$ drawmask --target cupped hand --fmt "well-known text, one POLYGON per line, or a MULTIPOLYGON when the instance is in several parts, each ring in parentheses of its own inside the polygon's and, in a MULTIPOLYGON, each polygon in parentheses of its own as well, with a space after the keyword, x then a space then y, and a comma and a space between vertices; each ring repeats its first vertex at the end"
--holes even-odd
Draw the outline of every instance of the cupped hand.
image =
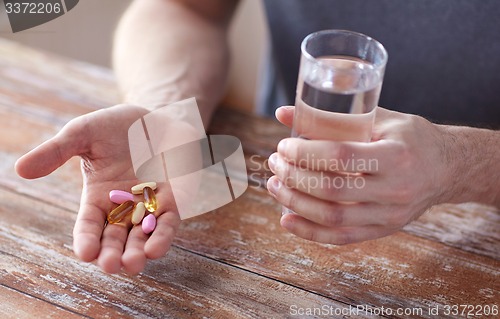
POLYGON ((105 272, 116 273, 122 270, 131 274, 136 274, 143 270, 147 260, 161 257, 167 253, 180 223, 171 190, 167 182, 160 184, 156 192, 159 206, 155 215, 159 215, 155 231, 150 235, 144 234, 140 226, 109 224, 105 223, 107 214, 116 206, 109 199, 108 194, 112 189, 129 190, 131 186, 139 183, 133 171, 128 142, 128 129, 132 123, 147 113, 147 110, 140 107, 128 105, 119 105, 96 111, 73 119, 55 136, 20 158, 16 164, 16 171, 22 177, 30 179, 37 178, 47 175, 62 165, 73 156, 80 156, 83 179, 84 183, 79 210, 73 233, 74 239, 74 251, 81 260, 89 262, 97 259, 97 263, 105 272))
MULTIPOLYGON (((345 244, 364 241, 390 235, 417 218, 432 206, 445 201, 446 193, 452 180, 446 158, 444 141, 439 127, 420 117, 391 111, 378 107, 376 115, 371 143, 351 142, 338 142, 327 140, 308 140, 296 138, 288 138, 281 141, 278 146, 278 152, 271 155, 269 165, 275 176, 269 179, 267 186, 270 193, 283 205, 293 210, 297 214, 284 214, 281 219, 281 225, 290 232, 305 239, 319 242, 335 244, 345 244)), ((275 112, 278 120, 287 126, 292 127, 294 107, 282 107, 275 112)))

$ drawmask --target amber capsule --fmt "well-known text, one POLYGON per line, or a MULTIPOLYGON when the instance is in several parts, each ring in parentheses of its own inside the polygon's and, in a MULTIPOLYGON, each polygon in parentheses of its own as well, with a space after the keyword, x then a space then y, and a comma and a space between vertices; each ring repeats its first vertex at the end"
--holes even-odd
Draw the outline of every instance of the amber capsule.
POLYGON ((135 205, 133 201, 126 201, 114 209, 108 214, 107 219, 110 224, 113 224, 121 222, 124 218, 134 210, 135 205))
POLYGON ((152 188, 148 187, 145 187, 143 190, 144 204, 147 210, 152 213, 157 209, 157 202, 155 194, 152 188))

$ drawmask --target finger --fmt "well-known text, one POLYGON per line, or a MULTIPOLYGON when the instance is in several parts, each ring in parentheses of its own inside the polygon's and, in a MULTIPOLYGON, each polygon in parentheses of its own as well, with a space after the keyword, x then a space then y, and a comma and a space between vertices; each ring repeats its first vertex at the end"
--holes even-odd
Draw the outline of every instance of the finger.
POLYGON ((73 245, 76 256, 83 261, 88 262, 95 260, 99 254, 101 237, 105 221, 103 217, 103 213, 96 207, 89 205, 81 205, 80 208, 73 232, 73 245))
POLYGON ((144 248, 145 253, 147 258, 152 259, 156 259, 161 257, 165 255, 169 249, 177 231, 181 221, 178 213, 171 211, 167 211, 167 212, 158 217, 156 229, 153 232, 150 237, 147 241, 144 248))
POLYGON ((101 238, 105 223, 106 213, 99 207, 107 207, 105 206, 100 206, 98 202, 93 202, 89 200, 89 196, 87 188, 84 187, 81 198, 81 202, 79 210, 73 231, 73 249, 78 258, 84 261, 89 262, 94 260, 99 256, 101 238))
POLYGON ((330 227, 319 225, 296 214, 286 214, 281 217, 280 223, 283 227, 293 234, 304 239, 317 242, 330 244, 341 245, 365 241, 382 237, 389 235, 397 231, 397 229, 393 229, 382 226, 341 227, 330 227))
POLYGON ((55 137, 40 145, 17 160, 15 167, 17 174, 23 178, 32 179, 48 175, 56 169, 64 164, 68 160, 75 155, 72 144, 63 142, 60 137, 55 137))
POLYGON ((102 270, 108 273, 118 273, 122 267, 121 259, 129 231, 129 228, 120 224, 108 224, 104 229, 101 240, 101 250, 97 259, 98 264, 102 270))
POLYGON ((268 164, 271 170, 280 180, 286 187, 293 188, 316 198, 329 201, 390 203, 394 201, 394 192, 389 185, 380 185, 380 178, 368 175, 360 175, 336 173, 310 170, 289 164, 276 153, 270 156, 268 164))
POLYGON ((290 188, 284 187, 277 177, 273 176, 268 181, 268 190, 279 202, 296 213, 313 222, 324 226, 333 227, 358 226, 375 225, 383 225, 393 227, 402 227, 408 222, 408 218, 398 206, 386 205, 380 205, 373 203, 346 203, 332 202, 318 199, 309 195, 290 188))
POLYGON ((308 140, 297 138, 285 138, 278 145, 278 152, 285 160, 291 164, 317 171, 346 172, 354 173, 358 172, 374 174, 384 171, 392 166, 393 160, 403 149, 397 142, 385 140, 370 143, 350 142, 339 142, 320 140, 308 140))
POLYGON ((144 268, 146 264, 146 256, 144 251, 144 247, 147 240, 149 236, 144 233, 140 225, 132 227, 128 236, 124 252, 121 259, 124 269, 127 273, 131 275, 135 275, 141 272, 144 268))
POLYGON ((72 120, 55 136, 40 145, 17 160, 15 165, 15 169, 18 175, 24 178, 31 179, 42 177, 48 175, 62 165, 72 157, 80 154, 84 152, 85 148, 84 140, 81 136, 79 129, 80 126, 79 121, 72 120))
POLYGON ((276 110, 275 115, 279 122, 280 122, 290 128, 292 127, 293 123, 294 112, 295 106, 283 106, 281 107, 280 107, 276 110))

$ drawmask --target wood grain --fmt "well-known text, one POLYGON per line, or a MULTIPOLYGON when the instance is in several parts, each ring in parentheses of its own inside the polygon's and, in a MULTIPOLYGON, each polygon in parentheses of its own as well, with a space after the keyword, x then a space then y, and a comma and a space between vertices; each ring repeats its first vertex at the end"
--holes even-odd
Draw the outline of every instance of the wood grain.
POLYGON ((234 202, 209 214, 184 223, 176 241, 178 245, 189 249, 262 274, 347 303, 381 305, 395 308, 405 305, 424 307, 430 302, 441 305, 467 301, 476 304, 496 303, 499 297, 500 283, 490 279, 500 276, 500 261, 491 258, 477 255, 439 243, 400 232, 392 236, 378 240, 345 246, 324 245, 305 241, 284 232, 279 226, 280 208, 271 198, 264 197, 261 190, 251 189, 245 194, 245 198, 234 202), (199 237, 200 230, 214 235, 208 237, 199 237), (454 295, 452 291, 461 291, 460 295, 454 295))
POLYGON ((270 173, 266 164, 267 157, 274 151, 278 141, 290 133, 287 129, 273 120, 221 109, 215 114, 210 134, 227 134, 239 137, 244 148, 251 187, 241 198, 208 214, 183 222, 173 249, 165 258, 149 263, 144 273, 137 277, 104 274, 94 265, 76 261, 71 248, 71 233, 79 203, 81 184, 78 159, 73 159, 51 175, 35 181, 27 181, 17 177, 13 169, 15 161, 19 156, 52 136, 73 117, 117 103, 119 99, 111 73, 107 70, 83 63, 67 60, 0 40, 0 288, 2 305, 17 312, 5 312, 8 317, 29 317, 28 304, 34 304, 41 317, 91 317, 239 318, 286 317, 292 304, 308 307, 327 305, 344 309, 350 305, 369 305, 377 307, 428 307, 456 304, 492 305, 500 303, 500 216, 497 209, 472 203, 436 206, 396 235, 379 240, 341 247, 307 242, 285 232, 279 225, 280 207, 263 188, 270 173))
MULTIPOLYGON (((97 318, 201 318, 205 316, 215 318, 244 318, 279 317, 288 312, 291 304, 300 307, 320 307, 325 305, 337 308, 346 308, 345 304, 236 268, 179 248, 172 249, 167 257, 150 263, 144 272, 136 277, 103 274, 95 265, 80 262, 75 259, 71 249, 71 230, 75 217, 74 213, 10 191, 0 192, 0 256, 0 283, 8 290, 26 294, 27 298, 33 298, 61 308, 69 312, 97 318)), ((57 310, 45 305, 46 316, 57 310)))
POLYGON ((43 314, 43 318, 66 318, 70 319, 79 318, 84 318, 86 317, 72 312, 72 311, 64 309, 59 306, 41 299, 31 296, 6 286, 4 284, 0 284, 0 304, 2 305, 0 308, 0 318, 32 319, 36 308, 36 313, 43 314))

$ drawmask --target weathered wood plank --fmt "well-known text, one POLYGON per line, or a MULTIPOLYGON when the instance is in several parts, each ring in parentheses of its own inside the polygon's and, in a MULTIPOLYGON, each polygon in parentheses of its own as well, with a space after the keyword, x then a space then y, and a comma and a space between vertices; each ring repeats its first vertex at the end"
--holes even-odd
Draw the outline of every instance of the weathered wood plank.
POLYGON ((12 106, 23 110, 27 107, 33 107, 27 112, 36 112, 38 106, 42 105, 52 111, 58 118, 69 119, 78 114, 86 113, 91 109, 96 109, 108 106, 119 102, 119 96, 112 73, 107 69, 90 64, 69 59, 49 53, 34 49, 0 38, 0 104, 12 106))
MULTIPOLYGON (((485 304, 499 301, 499 239, 500 223, 497 212, 491 208, 469 204, 458 206, 449 205, 437 207, 406 228, 405 232, 381 240, 343 247, 337 247, 305 242, 286 233, 279 226, 279 206, 261 189, 252 189, 237 201, 210 214, 185 222, 176 242, 177 246, 283 281, 350 304, 363 304, 399 306, 412 306, 441 305, 454 303, 485 304)), ((117 102, 117 97, 112 77, 108 71, 96 67, 64 60, 7 42, 0 41, 0 132, 0 136, 13 137, 1 141, 0 160, 0 183, 1 187, 34 197, 37 206, 41 200, 75 212, 78 206, 81 179, 78 172, 78 161, 74 161, 53 175, 38 181, 28 182, 17 178, 12 169, 14 161, 19 155, 56 132, 59 127, 72 117, 117 102)), ((261 184, 269 174, 264 162, 279 140, 288 135, 288 131, 272 120, 265 120, 221 109, 214 118, 210 131, 238 136, 242 141, 248 160, 249 173, 261 184)), ((58 230, 70 237, 72 221, 68 221, 67 229, 58 230)), ((46 228, 46 224, 40 224, 30 231, 36 233, 46 228)), ((192 256, 186 251, 175 249, 172 254, 192 256)), ((66 247, 66 257, 72 259, 70 250, 66 247)), ((59 209, 49 205, 48 211, 59 209)), ((248 283, 252 288, 256 283, 248 283)))
MULTIPOLYGON (((489 302, 498 296, 498 286, 491 287, 499 271, 491 273, 491 269, 499 268, 498 263, 486 263, 472 255, 463 255, 459 258, 454 257, 458 253, 445 247, 400 234, 378 241, 355 246, 328 248, 312 243, 308 243, 284 233, 278 225, 279 207, 263 190, 255 189, 249 191, 242 199, 221 209, 216 213, 185 222, 176 242, 180 246, 245 268, 335 298, 341 297, 344 302, 353 301, 358 303, 403 305, 409 300, 415 299, 414 304, 422 306, 432 301, 445 298, 455 298, 451 295, 443 297, 442 285, 449 287, 446 291, 459 290, 466 282, 466 278, 479 278, 471 288, 468 284, 464 299, 446 299, 442 303, 454 301, 476 300, 484 294, 491 295, 483 302, 489 302), (424 268, 427 272, 422 272, 419 268, 422 260, 431 260, 432 267, 424 268), (419 251, 425 251, 427 256, 417 259, 413 253, 419 251), (463 276, 457 276, 457 270, 468 267, 473 269, 464 271, 463 276), (331 282, 342 283, 331 292, 331 282), (439 280, 435 281, 435 269, 440 269, 439 280), (370 282, 369 296, 365 296, 367 283, 370 282), (422 299, 422 291, 428 291, 429 295, 422 299), (437 282, 442 282, 439 289, 433 289, 437 282), (300 271, 302 276, 296 277, 295 271, 300 271), (379 283, 384 283, 384 288, 380 290, 379 283), (332 274, 332 262, 336 271, 332 274), (281 267, 289 268, 287 273, 281 267), (258 243, 267 242, 267 246, 258 243), (330 255, 336 256, 330 261, 330 255), (357 291, 358 297, 352 297, 357 291), (314 267, 307 267, 311 263, 314 267)), ((454 238, 457 244, 476 235, 461 229, 461 237, 454 238)), ((498 247, 498 241, 487 243, 493 247, 498 247)), ((495 225, 494 221, 483 220, 483 223, 495 225)), ((465 222, 466 211, 461 219, 465 222)), ((482 232, 481 228, 473 232, 482 232)))
MULTIPOLYGON (((487 304, 498 298, 499 290, 498 282, 494 280, 499 274, 500 263, 482 257, 461 253, 447 247, 402 234, 378 241, 343 247, 333 247, 306 242, 285 233, 279 226, 279 206, 270 198, 263 196, 261 189, 252 189, 240 200, 205 216, 193 219, 184 223, 176 241, 176 245, 255 272, 349 303, 379 305, 398 307, 406 306, 425 307, 429 304, 443 305, 452 302, 480 302, 487 304), (475 278, 471 286, 468 278, 475 278), (460 295, 455 295, 453 291, 461 291, 460 295)), ((50 232, 58 231, 70 236, 72 221, 69 220, 66 230, 47 229, 50 232)), ((34 231, 48 228, 43 224, 34 224, 34 231)))
POLYGON ((465 203, 458 205, 445 204, 433 207, 416 221, 411 223, 404 228, 405 232, 446 244, 450 246, 459 248, 463 250, 490 257, 500 261, 500 211, 496 208, 474 203, 465 203))
MULTIPOLYGON (((0 106, 0 136, 3 136, 2 147, 0 151, 0 185, 55 203, 62 203, 72 210, 76 210, 78 206, 81 181, 79 170, 79 161, 75 158, 51 176, 44 178, 42 182, 27 182, 20 179, 13 170, 14 161, 22 154, 55 134, 57 130, 50 121, 44 120, 48 116, 40 116, 39 120, 10 112, 0 106), (75 192, 61 191, 61 189, 74 191, 75 192)), ((471 204, 462 205, 446 205, 436 207, 405 228, 407 232, 458 248, 494 258, 499 258, 500 252, 500 214, 491 207, 471 204)), ((218 134, 231 134, 239 137, 247 155, 247 167, 250 179, 257 185, 264 186, 266 180, 271 174, 266 164, 267 156, 271 153, 274 146, 285 133, 274 121, 241 114, 227 109, 222 109, 215 115, 211 131, 218 134)), ((38 114, 44 114, 41 109, 38 114)))
MULTIPOLYGON (((76 260, 71 250, 71 230, 75 217, 74 213, 9 191, 1 191, 0 196, 0 278, 0 283, 33 297, 81 314, 95 318, 206 318, 276 318, 286 316, 291 305, 304 308, 328 306, 346 308, 345 304, 236 268, 178 248, 173 248, 166 258, 150 262, 144 272, 136 277, 103 274, 95 265, 83 263, 76 260)), ((44 309, 37 309, 37 316, 44 317, 52 311, 49 306, 43 314, 44 309)))
POLYGON ((31 296, 6 286, 0 283, 0 317, 4 319, 33 319, 36 314, 40 318, 45 318, 47 319, 52 318, 56 319, 63 318, 73 319, 80 318, 85 318, 87 317, 64 309, 51 303, 45 301, 31 296))
POLYGON ((250 189, 242 198, 211 213, 183 223, 175 243, 180 246, 244 268, 347 303, 364 304, 392 307, 426 307, 430 304, 440 306, 463 303, 482 304, 498 303, 500 296, 500 261, 471 253, 439 243, 400 232, 383 239, 345 246, 324 245, 305 241, 287 233, 279 227, 280 207, 272 199, 264 196, 262 189, 250 189), (200 236, 201 231, 211 236, 200 236))

